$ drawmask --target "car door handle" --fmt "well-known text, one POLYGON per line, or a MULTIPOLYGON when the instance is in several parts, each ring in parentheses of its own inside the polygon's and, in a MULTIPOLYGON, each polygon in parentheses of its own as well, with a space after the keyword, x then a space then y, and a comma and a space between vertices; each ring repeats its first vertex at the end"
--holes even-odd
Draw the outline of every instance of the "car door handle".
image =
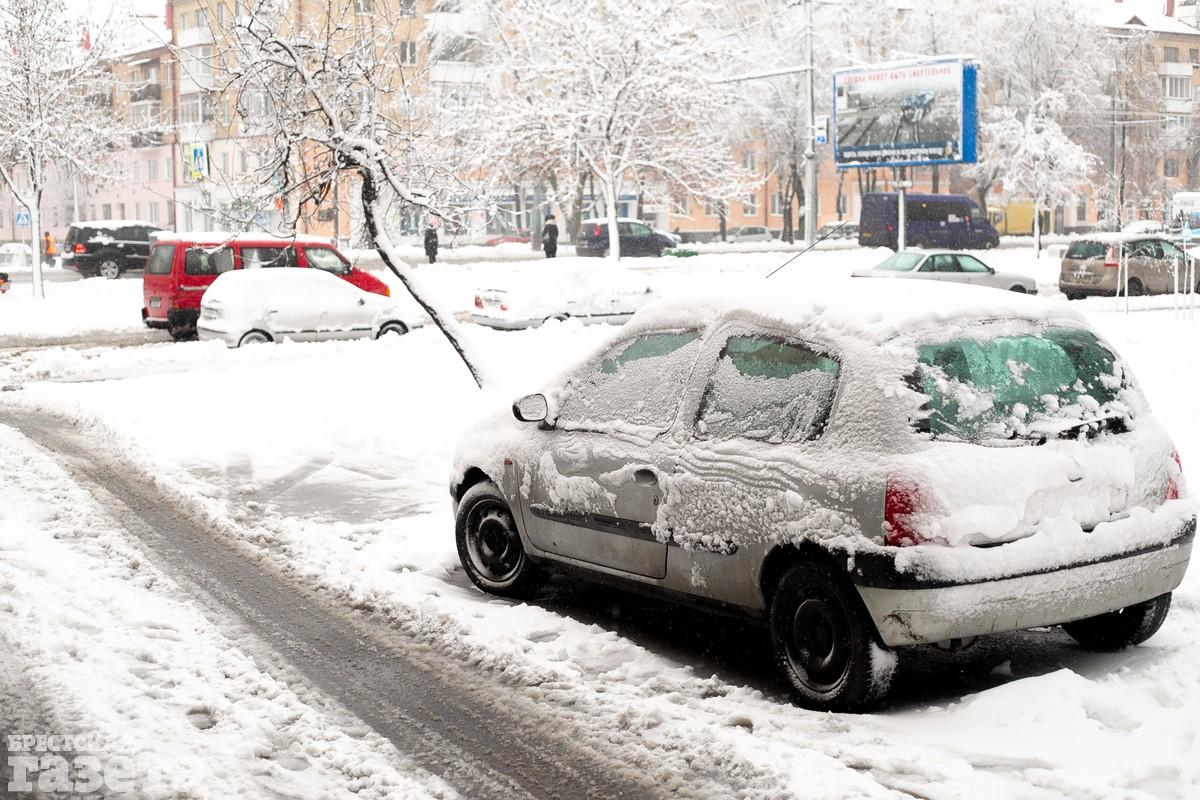
POLYGON ((357 301, 357 305, 361 306, 365 305, 365 299, 360 297, 357 301))
POLYGON ((643 468, 635 471, 634 476, 635 483, 639 485, 657 485, 658 481, 656 473, 652 470, 643 468))

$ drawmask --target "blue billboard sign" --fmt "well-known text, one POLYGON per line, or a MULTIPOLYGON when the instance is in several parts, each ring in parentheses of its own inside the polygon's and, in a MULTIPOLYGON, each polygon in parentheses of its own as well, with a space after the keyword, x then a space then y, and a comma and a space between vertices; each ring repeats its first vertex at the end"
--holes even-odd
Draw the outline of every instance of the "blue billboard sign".
POLYGON ((977 142, 977 68, 974 61, 960 56, 841 69, 833 73, 833 131, 835 164, 840 168, 919 166, 975 162, 977 142))

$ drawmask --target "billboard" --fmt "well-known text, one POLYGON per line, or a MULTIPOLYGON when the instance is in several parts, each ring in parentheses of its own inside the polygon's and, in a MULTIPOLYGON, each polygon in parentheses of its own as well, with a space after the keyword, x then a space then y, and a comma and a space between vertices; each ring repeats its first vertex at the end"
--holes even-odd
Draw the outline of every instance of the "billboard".
POLYGON ((976 67, 973 61, 958 56, 924 61, 850 68, 835 71, 833 76, 834 104, 833 134, 835 163, 839 168, 884 166, 912 166, 976 162, 976 67))

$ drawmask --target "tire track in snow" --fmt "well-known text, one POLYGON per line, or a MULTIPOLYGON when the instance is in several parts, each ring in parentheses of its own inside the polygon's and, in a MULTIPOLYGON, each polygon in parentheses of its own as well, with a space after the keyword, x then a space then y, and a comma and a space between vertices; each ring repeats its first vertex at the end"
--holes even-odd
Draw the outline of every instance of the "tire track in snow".
POLYGON ((226 537, 171 507, 170 499, 143 483, 119 460, 90 445, 85 436, 58 417, 30 412, 9 412, 4 420, 47 451, 123 525, 181 585, 193 587, 202 601, 241 622, 292 669, 389 740, 421 766, 471 798, 653 798, 661 793, 615 759, 574 745, 571 731, 559 722, 548 731, 535 706, 495 679, 480 675, 385 624, 353 612, 339 610, 314 593, 254 559, 226 537))

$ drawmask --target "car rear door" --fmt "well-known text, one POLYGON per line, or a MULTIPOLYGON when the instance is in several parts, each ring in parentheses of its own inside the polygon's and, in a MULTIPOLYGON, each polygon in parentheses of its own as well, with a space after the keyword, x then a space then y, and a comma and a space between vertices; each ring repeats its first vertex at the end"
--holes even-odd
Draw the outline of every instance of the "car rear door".
POLYGON ((215 245, 198 245, 192 244, 185 251, 182 266, 182 271, 179 275, 178 284, 179 293, 174 302, 175 307, 181 309, 198 309, 203 294, 219 274, 233 269, 234 262, 232 249, 215 245))
POLYGON ((954 254, 931 254, 919 268, 920 277, 944 281, 962 282, 964 278, 954 254))
POLYGON ((536 547, 558 557, 648 578, 663 578, 666 572, 667 536, 655 526, 670 489, 668 481, 674 469, 674 444, 663 434, 671 427, 700 347, 700 332, 683 329, 652 332, 621 339, 569 380, 555 419, 555 430, 549 431, 537 462, 525 465, 529 486, 525 516, 530 538, 536 547))
MULTIPOLYGON (((999 285, 992 270, 978 259, 967 254, 958 254, 954 257, 958 270, 958 279, 968 283, 987 286, 999 285)), ((1006 286, 1001 288, 1010 288, 1006 286)))

